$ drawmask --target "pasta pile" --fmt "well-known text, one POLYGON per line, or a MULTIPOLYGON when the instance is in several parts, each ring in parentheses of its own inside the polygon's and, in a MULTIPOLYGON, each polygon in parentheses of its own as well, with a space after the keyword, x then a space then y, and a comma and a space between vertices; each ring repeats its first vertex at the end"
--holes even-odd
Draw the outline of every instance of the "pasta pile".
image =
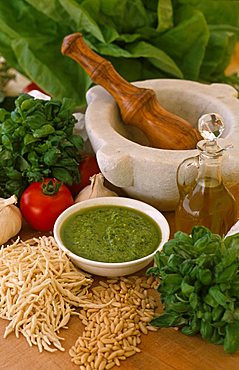
POLYGON ((13 331, 18 338, 20 333, 25 337, 30 346, 37 345, 40 352, 44 350, 52 352, 58 349, 64 352, 64 348, 60 342, 64 339, 59 336, 59 330, 66 327, 71 315, 76 314, 75 307, 93 307, 95 305, 86 300, 86 295, 93 281, 89 275, 85 274, 77 269, 68 258, 58 247, 53 237, 48 237, 44 236, 40 238, 34 238, 25 242, 18 240, 14 243, 6 247, 1 247, 0 252, 0 318, 5 319, 10 321, 5 330, 4 337, 6 337, 13 331))

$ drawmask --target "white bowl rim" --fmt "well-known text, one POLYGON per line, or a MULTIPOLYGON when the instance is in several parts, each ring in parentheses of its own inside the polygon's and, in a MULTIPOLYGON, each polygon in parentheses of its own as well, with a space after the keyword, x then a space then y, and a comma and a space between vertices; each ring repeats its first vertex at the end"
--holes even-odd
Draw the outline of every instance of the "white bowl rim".
POLYGON ((69 257, 87 265, 98 267, 112 268, 115 267, 128 267, 147 260, 153 258, 157 251, 161 250, 164 244, 169 239, 170 233, 170 228, 168 222, 161 212, 154 207, 142 201, 131 198, 117 196, 111 197, 103 197, 93 198, 76 203, 68 208, 59 215, 54 225, 53 232, 54 237, 56 241, 59 246, 69 257), (161 240, 157 248, 150 254, 141 258, 130 261, 122 262, 104 262, 91 260, 77 255, 65 247, 60 237, 60 227, 64 220, 69 216, 83 208, 88 208, 93 207, 96 205, 108 205, 116 205, 136 209, 140 212, 145 213, 156 222, 159 227, 161 231, 161 240), (152 213, 160 222, 161 226, 157 220, 148 213, 152 213), (147 212, 141 208, 147 208, 147 212))

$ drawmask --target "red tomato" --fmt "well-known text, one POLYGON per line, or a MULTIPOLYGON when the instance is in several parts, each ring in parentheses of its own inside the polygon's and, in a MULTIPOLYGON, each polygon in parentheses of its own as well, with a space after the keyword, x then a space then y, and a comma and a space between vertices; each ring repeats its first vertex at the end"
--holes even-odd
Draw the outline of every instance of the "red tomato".
POLYGON ((83 156, 82 154, 82 159, 79 165, 80 179, 80 183, 75 183, 68 187, 74 197, 85 187, 90 184, 90 177, 94 175, 99 173, 100 171, 96 158, 96 156, 92 154, 84 154, 83 156))
POLYGON ((23 193, 20 199, 20 209, 24 218, 31 227, 37 230, 42 231, 48 231, 52 230, 55 222, 57 218, 65 209, 74 204, 73 198, 67 186, 61 183, 57 180, 48 178, 41 182, 35 182, 31 183, 28 187, 23 193))
POLYGON ((24 87, 22 91, 25 93, 27 93, 33 90, 36 90, 41 92, 45 94, 46 94, 40 87, 33 82, 30 83, 24 87))

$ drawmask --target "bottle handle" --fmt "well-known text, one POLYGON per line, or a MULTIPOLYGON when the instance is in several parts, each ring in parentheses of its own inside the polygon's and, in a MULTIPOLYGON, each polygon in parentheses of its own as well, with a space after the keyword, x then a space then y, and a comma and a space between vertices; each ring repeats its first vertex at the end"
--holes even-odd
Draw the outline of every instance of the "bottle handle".
POLYGON ((199 156, 195 156, 197 157, 191 157, 184 160, 178 167, 176 176, 178 188, 180 195, 187 194, 192 188, 192 187, 194 183, 195 185, 198 174, 199 168, 199 156))

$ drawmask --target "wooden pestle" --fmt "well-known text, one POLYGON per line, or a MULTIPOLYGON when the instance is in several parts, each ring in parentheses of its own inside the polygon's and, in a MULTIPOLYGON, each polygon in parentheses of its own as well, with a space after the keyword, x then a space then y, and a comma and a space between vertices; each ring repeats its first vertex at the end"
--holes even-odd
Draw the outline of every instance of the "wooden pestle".
POLYGON ((138 127, 147 137, 152 147, 167 149, 194 149, 197 143, 201 138, 199 131, 191 126, 192 125, 185 120, 170 112, 161 107, 157 99, 155 92, 151 89, 139 88, 131 84, 124 79, 116 72, 111 63, 91 50, 85 43, 81 33, 74 33, 65 37, 62 44, 62 54, 70 57, 80 64, 91 78, 93 82, 102 86, 113 96, 118 105, 124 123, 138 127))

